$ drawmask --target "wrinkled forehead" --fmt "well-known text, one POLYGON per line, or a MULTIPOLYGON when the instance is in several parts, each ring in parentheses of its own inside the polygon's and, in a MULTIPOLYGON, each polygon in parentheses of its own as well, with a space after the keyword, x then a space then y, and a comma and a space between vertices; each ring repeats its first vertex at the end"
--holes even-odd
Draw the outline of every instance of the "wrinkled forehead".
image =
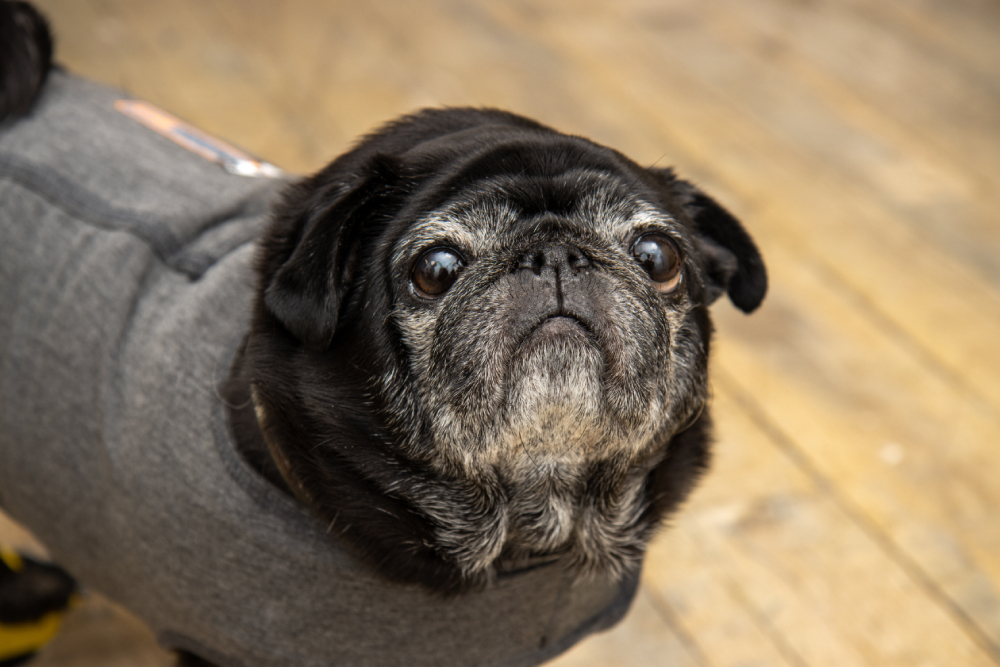
POLYGON ((453 244, 478 256, 504 248, 529 235, 543 222, 557 220, 562 229, 571 228, 582 236, 615 245, 625 243, 639 229, 656 229, 680 234, 681 225, 671 214, 647 201, 620 176, 592 169, 573 169, 553 177, 525 179, 514 176, 498 176, 475 184, 437 208, 420 216, 401 238, 394 255, 394 261, 404 260, 413 253, 440 244, 453 244))

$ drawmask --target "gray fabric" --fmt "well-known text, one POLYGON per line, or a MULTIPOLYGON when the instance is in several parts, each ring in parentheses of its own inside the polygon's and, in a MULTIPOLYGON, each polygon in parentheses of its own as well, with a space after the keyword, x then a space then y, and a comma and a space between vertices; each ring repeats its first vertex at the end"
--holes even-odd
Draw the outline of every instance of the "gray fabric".
POLYGON ((225 666, 316 665, 535 665, 563 650, 589 632, 609 626, 625 614, 637 581, 573 584, 555 564, 507 575, 483 592, 444 600, 415 587, 385 583, 352 558, 315 518, 248 467, 230 441, 217 390, 247 325, 252 289, 252 241, 263 227, 266 207, 280 183, 233 176, 112 110, 117 93, 56 71, 32 116, 0 129, 0 505, 39 536, 60 563, 86 583, 124 604, 150 625, 166 646, 189 649, 225 666))

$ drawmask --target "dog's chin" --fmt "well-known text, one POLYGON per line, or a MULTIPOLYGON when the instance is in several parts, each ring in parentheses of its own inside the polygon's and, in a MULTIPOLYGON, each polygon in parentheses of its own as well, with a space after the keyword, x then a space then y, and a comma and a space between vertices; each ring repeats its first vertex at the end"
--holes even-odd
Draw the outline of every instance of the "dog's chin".
POLYGON ((561 459, 579 457, 593 446, 595 435, 603 430, 597 427, 606 419, 606 408, 601 380, 604 369, 604 356, 585 327, 572 317, 552 317, 547 319, 526 336, 514 354, 506 414, 506 423, 518 425, 520 444, 538 454, 546 454, 561 459))

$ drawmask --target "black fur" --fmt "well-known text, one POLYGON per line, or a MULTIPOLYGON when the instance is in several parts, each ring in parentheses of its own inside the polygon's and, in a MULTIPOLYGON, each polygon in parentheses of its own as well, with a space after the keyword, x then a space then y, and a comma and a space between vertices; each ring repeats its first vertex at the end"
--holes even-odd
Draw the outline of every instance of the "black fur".
POLYGON ((0 122, 27 113, 45 81, 51 66, 52 48, 51 34, 44 18, 28 3, 2 1, 0 5, 0 122))

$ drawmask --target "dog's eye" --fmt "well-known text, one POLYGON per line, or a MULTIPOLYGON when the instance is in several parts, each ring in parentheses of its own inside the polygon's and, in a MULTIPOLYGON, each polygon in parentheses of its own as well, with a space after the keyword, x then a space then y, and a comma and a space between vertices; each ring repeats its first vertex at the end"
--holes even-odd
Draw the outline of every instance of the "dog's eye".
POLYGON ((631 252, 635 259, 647 272, 659 291, 666 293, 672 291, 680 281, 681 257, 680 252, 675 243, 666 236, 658 233, 648 233, 639 237, 632 245, 631 252))
POLYGON ((434 248, 423 253, 414 265, 411 276, 412 282, 418 291, 426 296, 439 296, 448 290, 456 280, 459 274, 465 267, 462 257, 450 248, 434 248))

